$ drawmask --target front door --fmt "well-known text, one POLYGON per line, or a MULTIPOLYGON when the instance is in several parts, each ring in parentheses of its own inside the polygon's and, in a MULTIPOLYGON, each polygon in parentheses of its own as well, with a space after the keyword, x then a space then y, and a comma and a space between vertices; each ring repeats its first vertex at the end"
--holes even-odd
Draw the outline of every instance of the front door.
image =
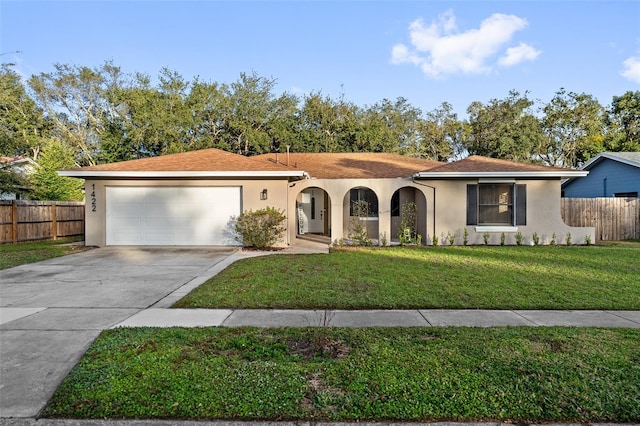
POLYGON ((302 228, 304 232, 319 234, 324 234, 325 228, 325 222, 326 212, 324 191, 316 188, 314 189, 307 189, 302 192, 302 201, 300 206, 302 209, 304 217, 303 220, 306 222, 302 228))

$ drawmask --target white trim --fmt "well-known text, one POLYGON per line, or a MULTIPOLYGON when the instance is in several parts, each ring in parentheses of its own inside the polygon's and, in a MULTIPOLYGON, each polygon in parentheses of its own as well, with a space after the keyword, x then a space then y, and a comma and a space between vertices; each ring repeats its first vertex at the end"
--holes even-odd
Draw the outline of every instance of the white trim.
POLYGON ((565 171, 542 171, 498 172, 420 172, 414 175, 414 177, 423 179, 432 178, 510 178, 565 178, 584 177, 588 175, 588 171, 576 170, 569 170, 565 171))
POLYGON ((476 232, 512 232, 514 233, 518 231, 518 227, 516 226, 484 226, 480 225, 482 226, 476 226, 475 229, 476 232))
POLYGON ((515 184, 517 180, 513 179, 493 179, 482 178, 478 179, 478 181, 479 185, 480 184, 500 183, 505 184, 515 184))
POLYGON ((209 178, 232 177, 236 178, 247 177, 291 177, 308 178, 309 176, 306 172, 302 171, 102 171, 80 170, 61 170, 56 172, 61 176, 84 178, 184 178, 209 178))

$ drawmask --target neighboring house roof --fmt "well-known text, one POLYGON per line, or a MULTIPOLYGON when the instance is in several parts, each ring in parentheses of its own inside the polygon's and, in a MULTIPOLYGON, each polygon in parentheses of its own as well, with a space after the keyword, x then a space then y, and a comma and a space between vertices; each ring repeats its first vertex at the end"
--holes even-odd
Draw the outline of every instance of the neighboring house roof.
POLYGON ((59 171, 62 176, 85 177, 253 177, 294 177, 303 178, 306 174, 301 170, 291 170, 284 166, 257 160, 253 158, 236 154, 213 148, 201 150, 126 161, 106 164, 59 171))
POLYGON ((15 171, 23 175, 26 175, 32 173, 37 163, 30 158, 26 157, 6 157, 2 156, 4 157, 0 157, 0 168, 10 168, 15 171))
POLYGON ((388 153, 292 153, 288 154, 265 154, 254 157, 267 163, 287 165, 289 169, 293 168, 307 172, 312 178, 325 179, 388 178, 409 177, 420 171, 429 169, 445 164, 437 161, 423 159, 388 153))
POLYGON ((473 155, 462 160, 445 164, 441 166, 417 173, 416 177, 425 178, 463 178, 476 177, 499 178, 548 178, 579 177, 586 176, 589 172, 576 170, 531 164, 519 163, 503 160, 473 155))
POLYGON ((640 168, 640 152, 602 152, 581 167, 581 169, 586 170, 590 170, 594 166, 603 160, 608 159, 616 161, 632 166, 640 168))

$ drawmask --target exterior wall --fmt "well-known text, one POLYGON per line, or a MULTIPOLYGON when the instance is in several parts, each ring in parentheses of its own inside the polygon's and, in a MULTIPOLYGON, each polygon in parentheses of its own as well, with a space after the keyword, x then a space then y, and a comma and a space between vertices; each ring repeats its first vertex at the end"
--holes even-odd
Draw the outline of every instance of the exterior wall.
POLYGON ((556 244, 564 244, 566 234, 570 231, 573 244, 582 244, 586 235, 595 243, 595 229, 591 227, 584 228, 570 227, 563 222, 561 215, 561 180, 556 180, 516 180, 515 184, 527 184, 527 218, 526 225, 501 229, 471 225, 466 225, 466 213, 467 209, 466 192, 468 184, 477 184, 479 180, 457 180, 424 182, 436 187, 436 234, 440 240, 439 244, 446 244, 446 236, 448 232, 457 236, 455 244, 462 244, 464 228, 468 230, 468 244, 484 244, 483 234, 489 231, 490 236, 490 244, 500 244, 501 233, 505 233, 506 239, 505 244, 512 245, 516 244, 515 236, 518 231, 524 235, 524 244, 533 244, 532 235, 535 231, 540 237, 540 244, 549 244, 555 232, 556 238, 556 244))
MULTIPOLYGON (((285 179, 261 180, 237 180, 231 179, 203 180, 89 180, 85 181, 86 199, 86 227, 85 240, 87 245, 104 246, 106 241, 106 186, 240 186, 242 193, 242 211, 262 209, 268 206, 283 210, 287 216, 287 231, 279 246, 294 244, 297 233, 296 211, 296 200, 303 189, 316 187, 326 191, 331 205, 325 206, 328 215, 331 241, 335 243, 347 235, 349 218, 349 192, 352 188, 367 187, 376 193, 379 205, 378 220, 370 224, 371 238, 377 240, 384 238, 389 242, 398 238, 392 234, 398 225, 392 226, 391 209, 391 199, 395 191, 404 188, 401 192, 401 204, 411 187, 415 192, 414 199, 418 208, 418 231, 422 236, 423 243, 431 244, 434 235, 438 236, 441 244, 446 244, 446 233, 457 235, 455 244, 462 244, 462 232, 467 228, 469 244, 483 244, 483 234, 488 228, 466 225, 466 184, 476 184, 478 180, 450 180, 414 181, 410 178, 391 179, 309 179, 289 182, 285 179), (260 194, 264 188, 268 191, 268 200, 261 200, 260 194)), ((532 235, 535 231, 540 236, 542 244, 548 244, 554 232, 558 244, 563 243, 567 232, 571 232, 572 242, 580 245, 588 235, 595 242, 595 228, 574 228, 564 224, 561 218, 560 179, 552 180, 517 180, 517 184, 527 184, 527 225, 490 231, 492 244, 499 244, 501 232, 505 232, 507 244, 515 244, 515 233, 520 232, 525 236, 524 244, 532 244, 532 235)))
POLYGON ((565 197, 578 198, 614 197, 615 193, 630 192, 638 192, 640 195, 640 168, 609 159, 605 158, 590 168, 588 176, 573 180, 567 183, 563 189, 565 197))
MULTIPOLYGON (((85 244, 92 246, 104 246, 106 242, 106 187, 111 186, 215 186, 221 187, 226 186, 241 187, 241 211, 261 209, 267 207, 272 207, 282 210, 287 214, 288 202, 287 197, 288 193, 287 188, 288 183, 287 179, 269 180, 235 180, 231 179, 205 180, 180 180, 176 179, 168 180, 94 180, 90 179, 85 181, 86 201, 85 244), (261 200, 260 194, 263 189, 267 189, 267 200, 261 200)), ((289 244, 288 237, 290 233, 288 229, 279 245, 284 246, 289 244)))

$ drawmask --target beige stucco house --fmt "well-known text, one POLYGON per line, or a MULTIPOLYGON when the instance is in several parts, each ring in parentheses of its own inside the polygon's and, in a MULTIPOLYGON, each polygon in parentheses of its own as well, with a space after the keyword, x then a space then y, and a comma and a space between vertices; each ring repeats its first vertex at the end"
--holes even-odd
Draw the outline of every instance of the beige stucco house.
POLYGON ((533 232, 539 234, 541 244, 549 244, 554 233, 559 244, 569 231, 574 242, 581 243, 585 237, 595 240, 594 228, 572 228, 563 223, 560 214, 561 179, 586 176, 587 172, 511 162, 474 156, 450 164, 385 153, 307 153, 269 154, 247 157, 215 149, 197 151, 61 171, 61 175, 85 179, 86 201, 86 245, 237 245, 232 222, 242 211, 273 207, 284 211, 287 218, 287 232, 280 245, 294 245, 298 238, 310 235, 321 236, 334 243, 348 238, 353 216, 353 201, 363 200, 369 202, 370 214, 357 220, 365 224, 370 238, 375 242, 399 240, 401 208, 408 202, 416 203, 416 232, 421 235, 423 244, 432 244, 434 235, 443 243, 447 235, 455 235, 455 244, 462 244, 465 228, 469 244, 483 244, 483 235, 488 232, 491 244, 498 244, 503 233, 507 244, 515 244, 517 232, 523 235, 525 244, 531 243, 533 232))

